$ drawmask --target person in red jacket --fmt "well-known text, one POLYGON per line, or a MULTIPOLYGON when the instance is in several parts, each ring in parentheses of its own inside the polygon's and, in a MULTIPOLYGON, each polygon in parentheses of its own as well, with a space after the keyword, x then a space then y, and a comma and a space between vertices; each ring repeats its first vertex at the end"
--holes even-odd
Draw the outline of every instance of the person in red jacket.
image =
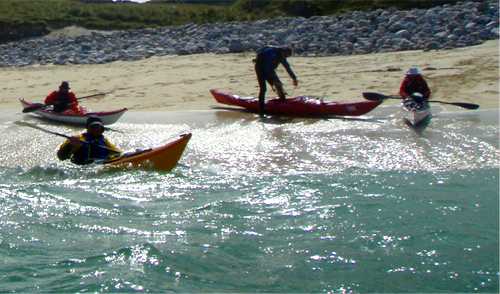
POLYGON ((49 105, 53 105, 53 112, 63 112, 69 109, 76 113, 79 113, 79 109, 77 99, 74 93, 70 91, 69 83, 67 81, 63 81, 59 87, 59 91, 54 91, 45 98, 44 103, 49 105))
POLYGON ((411 67, 406 73, 405 77, 400 85, 400 89, 399 93, 402 98, 405 99, 412 96, 412 94, 417 93, 421 93, 423 101, 427 101, 431 94, 430 90, 427 83, 423 77, 420 70, 416 67, 411 67))

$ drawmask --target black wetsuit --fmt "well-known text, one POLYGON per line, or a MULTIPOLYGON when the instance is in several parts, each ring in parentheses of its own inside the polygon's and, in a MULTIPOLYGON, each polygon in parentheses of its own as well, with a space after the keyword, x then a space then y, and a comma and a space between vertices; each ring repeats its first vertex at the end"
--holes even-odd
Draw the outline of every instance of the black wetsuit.
POLYGON ((265 95, 267 90, 266 85, 266 81, 273 86, 277 85, 281 86, 282 84, 275 71, 279 64, 282 64, 292 79, 296 81, 296 76, 292 70, 285 56, 284 52, 285 48, 265 47, 257 50, 257 56, 255 60, 255 70, 257 78, 259 85, 259 99, 260 111, 263 112, 264 108, 265 95))

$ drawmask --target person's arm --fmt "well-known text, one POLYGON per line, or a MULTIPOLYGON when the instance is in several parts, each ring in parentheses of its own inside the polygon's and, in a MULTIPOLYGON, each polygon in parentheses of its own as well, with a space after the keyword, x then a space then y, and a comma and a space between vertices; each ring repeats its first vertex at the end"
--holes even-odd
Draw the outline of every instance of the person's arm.
POLYGON ((69 97, 71 110, 76 113, 80 113, 79 112, 78 102, 76 97, 74 93, 73 92, 69 92, 68 95, 69 97))
POLYGON ((104 139, 105 145, 109 150, 110 148, 110 156, 108 157, 113 157, 120 156, 122 152, 122 150, 121 150, 113 144, 106 138, 104 139))
POLYGON ((404 98, 408 97, 409 95, 406 91, 407 81, 406 77, 402 82, 400 86, 399 95, 404 98))
POLYGON ((424 89, 424 93, 422 93, 424 98, 427 99, 429 99, 431 95, 431 91, 426 81, 422 77, 422 81, 424 89))
POLYGON ((68 139, 58 148, 57 155, 58 159, 63 161, 69 159, 81 146, 82 142, 82 138, 79 136, 75 136, 68 139))
POLYGON ((73 148, 71 144, 69 139, 68 139, 60 146, 57 152, 57 156, 59 160, 63 161, 69 159, 73 153, 73 148))
POLYGON ((292 70, 286 58, 283 58, 281 62, 281 63, 284 67, 289 75, 292 79, 294 83, 295 87, 297 85, 298 81, 296 76, 292 70))
POLYGON ((57 100, 57 93, 58 92, 54 91, 52 92, 45 98, 44 103, 47 104, 54 104, 57 100))

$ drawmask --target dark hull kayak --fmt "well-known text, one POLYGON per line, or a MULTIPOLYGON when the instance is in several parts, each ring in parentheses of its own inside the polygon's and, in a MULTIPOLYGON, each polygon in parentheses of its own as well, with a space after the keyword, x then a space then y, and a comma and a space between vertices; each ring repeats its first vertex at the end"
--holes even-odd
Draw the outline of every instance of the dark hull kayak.
MULTIPOLYGON (((353 102, 347 101, 340 101, 336 102, 330 101, 324 101, 320 99, 303 96, 297 96, 299 97, 289 98, 284 101, 277 99, 270 99, 265 101, 265 112, 268 114, 304 117, 317 117, 340 116, 359 116, 368 113, 382 103, 382 101, 357 101, 353 102)), ((242 97, 217 89, 209 90, 217 102, 228 105, 241 107, 251 112, 255 113, 259 113, 259 103, 257 98, 253 97, 242 97)))

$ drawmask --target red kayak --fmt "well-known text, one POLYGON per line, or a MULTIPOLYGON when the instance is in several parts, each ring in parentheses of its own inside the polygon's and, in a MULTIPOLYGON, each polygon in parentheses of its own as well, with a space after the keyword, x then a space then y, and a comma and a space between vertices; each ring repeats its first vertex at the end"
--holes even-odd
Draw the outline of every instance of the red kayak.
MULTIPOLYGON (((330 101, 324 101, 321 99, 304 96, 297 96, 299 97, 289 98, 282 102, 279 98, 271 99, 265 101, 265 110, 267 114, 307 117, 345 116, 359 116, 367 113, 382 103, 382 101, 370 101, 366 100, 360 101, 340 101, 336 102, 330 101)), ((222 90, 214 89, 210 90, 216 101, 223 104, 242 107, 251 112, 259 113, 259 103, 258 98, 252 97, 241 97, 222 90)))

